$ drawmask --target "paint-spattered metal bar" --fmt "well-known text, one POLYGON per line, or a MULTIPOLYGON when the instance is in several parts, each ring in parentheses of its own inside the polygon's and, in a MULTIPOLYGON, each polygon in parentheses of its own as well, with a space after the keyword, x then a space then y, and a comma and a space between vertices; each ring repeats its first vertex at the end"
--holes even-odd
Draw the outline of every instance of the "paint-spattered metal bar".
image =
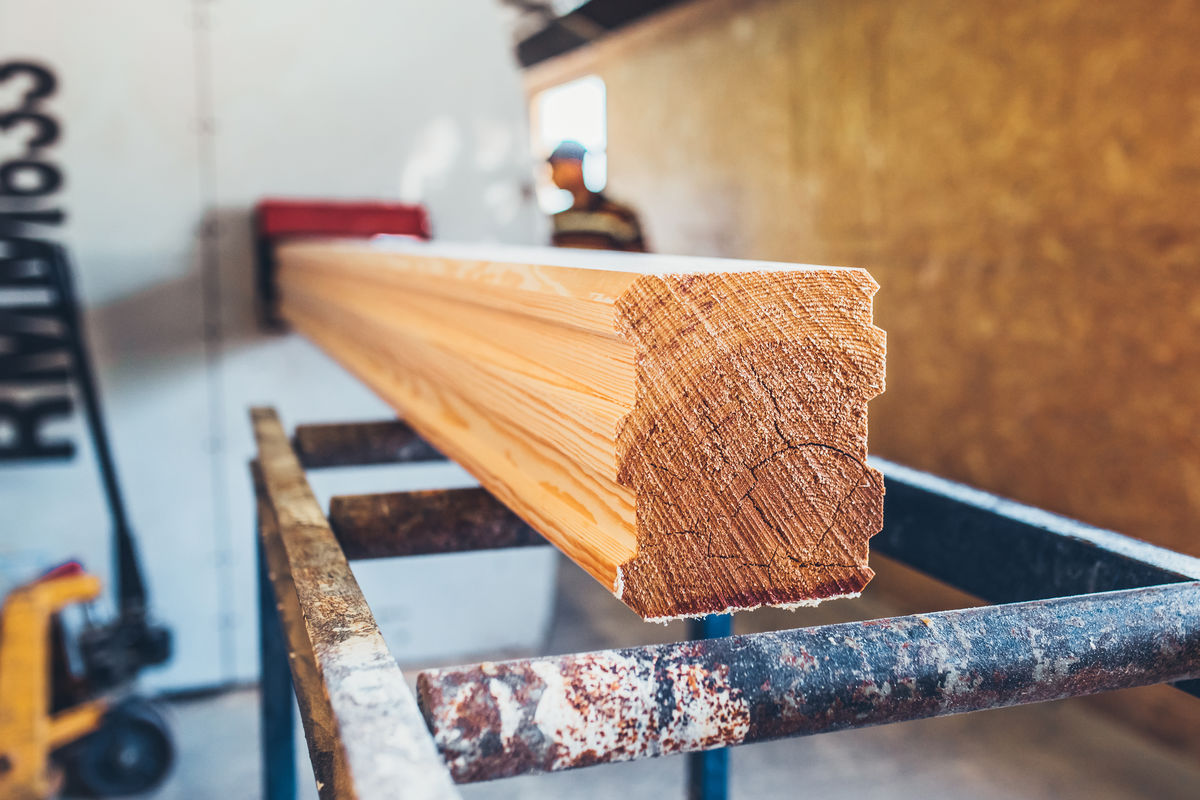
POLYGON ((1200 676, 1200 583, 1182 583, 1150 588, 658 646, 432 670, 419 675, 421 710, 457 782, 465 782, 669 754, 1071 697, 1200 676))
POLYGON ((479 488, 420 491, 334 497, 331 501, 329 522, 348 559, 365 559, 546 545, 547 541, 489 493, 479 488))
MULTIPOLYGON (((871 540, 872 550, 885 554, 953 586, 994 603, 1007 603, 1200 580, 1200 560, 1110 531, 1105 530, 880 459, 871 459, 871 463, 884 474, 887 488, 883 531, 871 540)), ((1175 687, 1200 698, 1200 680, 1175 683, 1175 687)))
POLYGON ((438 460, 445 460, 443 456, 404 422, 397 420, 336 424, 313 424, 296 426, 294 438, 295 452, 305 468, 337 467, 438 460))
POLYGON ((309 486, 299 462, 273 409, 252 410, 261 480, 259 514, 264 554, 289 652, 293 679, 321 797, 366 800, 398 796, 444 800, 460 797, 424 725, 414 699, 382 637, 347 562, 309 486))

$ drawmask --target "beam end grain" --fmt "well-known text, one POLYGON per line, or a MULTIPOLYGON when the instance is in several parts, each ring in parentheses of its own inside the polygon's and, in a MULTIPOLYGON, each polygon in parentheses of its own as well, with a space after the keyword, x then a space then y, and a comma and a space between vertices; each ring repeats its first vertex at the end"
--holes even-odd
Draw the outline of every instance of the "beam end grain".
POLYGON ((884 333, 871 324, 871 299, 878 285, 864 272, 854 270, 647 276, 637 279, 617 303, 619 331, 636 346, 636 402, 617 435, 618 480, 634 490, 639 544, 636 555, 620 567, 614 593, 648 620, 748 609, 764 605, 801 605, 858 594, 874 574, 867 565, 868 541, 882 526, 883 480, 867 464, 866 402, 884 388, 884 333))
POLYGON ((884 335, 870 320, 876 284, 865 270, 617 253, 326 241, 291 243, 279 249, 283 316, 383 396, 423 438, 472 473, 486 489, 646 619, 692 616, 769 605, 792 605, 857 594, 873 574, 867 565, 867 540, 881 528, 883 480, 866 465, 866 403, 883 389, 884 335))

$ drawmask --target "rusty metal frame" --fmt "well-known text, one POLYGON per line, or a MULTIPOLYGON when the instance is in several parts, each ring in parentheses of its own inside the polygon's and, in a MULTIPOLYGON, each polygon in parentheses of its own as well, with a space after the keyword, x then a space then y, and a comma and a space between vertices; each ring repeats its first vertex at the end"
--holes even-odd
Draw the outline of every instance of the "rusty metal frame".
MULTIPOLYGON (((270 615, 270 594, 259 603, 279 625, 266 634, 282 635, 320 797, 324 798, 393 798, 401 786, 406 796, 444 800, 460 797, 424 725, 413 696, 382 637, 346 559, 309 486, 302 467, 273 409, 254 409, 252 415, 258 450, 254 473, 258 505, 260 573, 271 586, 276 615, 270 615)), ((264 665, 264 699, 278 709, 280 673, 279 663, 264 665)), ((287 768, 266 764, 264 796, 270 800, 286 796, 286 786, 270 783, 287 768)), ((286 746, 278 726, 272 726, 264 713, 263 743, 278 755, 286 746)))
POLYGON ((446 508, 446 494, 426 508, 418 495, 336 498, 328 520, 315 504, 304 468, 437 458, 401 422, 299 427, 293 446, 272 410, 252 412, 260 451, 253 467, 259 509, 264 797, 290 800, 296 795, 290 694, 298 701, 322 798, 457 797, 452 784, 675 753, 690 753, 688 797, 719 800, 727 794, 726 754, 728 745, 1055 699, 1163 682, 1200 696, 1200 601, 1200 561, 877 459, 888 483, 884 531, 872 542, 875 549, 998 605, 924 615, 731 637, 728 617, 696 621, 692 642, 426 671, 419 675, 420 713, 353 580, 347 559, 530 545, 529 533, 478 493, 460 495, 463 509, 446 508), (412 513, 414 535, 402 539, 379 534, 412 513), (433 524, 452 526, 471 541, 424 531, 433 524))

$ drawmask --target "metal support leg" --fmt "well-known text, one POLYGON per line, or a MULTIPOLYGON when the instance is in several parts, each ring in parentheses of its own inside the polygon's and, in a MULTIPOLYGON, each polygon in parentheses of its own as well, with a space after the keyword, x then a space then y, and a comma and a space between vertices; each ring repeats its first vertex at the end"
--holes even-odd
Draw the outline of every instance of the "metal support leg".
POLYGON ((263 800, 295 800, 297 788, 294 733, 293 688, 286 646, 261 541, 258 542, 258 572, 261 676, 260 687, 260 712, 263 788, 263 800))
MULTIPOLYGON (((725 748, 692 753, 688 755, 687 800, 727 800, 729 793, 729 750, 725 748)), ((689 635, 691 639, 713 639, 732 635, 732 615, 711 615, 689 621, 689 635)))

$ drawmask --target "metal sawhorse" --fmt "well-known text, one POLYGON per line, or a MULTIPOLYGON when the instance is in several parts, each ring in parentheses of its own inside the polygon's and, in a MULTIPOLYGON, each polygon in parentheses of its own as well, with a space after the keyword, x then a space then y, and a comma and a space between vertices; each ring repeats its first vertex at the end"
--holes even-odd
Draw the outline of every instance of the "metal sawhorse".
POLYGON ((290 800, 296 795, 292 694, 297 698, 321 798, 451 798, 459 796, 453 784, 676 753, 690 753, 688 797, 716 800, 727 796, 726 746, 1075 696, 1166 682, 1200 697, 1200 590, 1200 560, 1018 504, 889 462, 874 460, 887 482, 884 530, 873 539, 873 549, 998 605, 896 618, 730 637, 729 618, 707 618, 692 630, 699 641, 424 671, 418 678, 419 706, 388 650, 350 571, 348 557, 386 557, 537 544, 537 538, 500 508, 471 517, 446 504, 446 493, 335 498, 328 518, 318 506, 305 477, 305 468, 419 460, 439 457, 401 422, 300 426, 292 443, 273 410, 257 408, 252 415, 258 447, 254 473, 259 516, 264 796, 269 800, 290 800), (396 526, 417 519, 400 537, 396 526))

